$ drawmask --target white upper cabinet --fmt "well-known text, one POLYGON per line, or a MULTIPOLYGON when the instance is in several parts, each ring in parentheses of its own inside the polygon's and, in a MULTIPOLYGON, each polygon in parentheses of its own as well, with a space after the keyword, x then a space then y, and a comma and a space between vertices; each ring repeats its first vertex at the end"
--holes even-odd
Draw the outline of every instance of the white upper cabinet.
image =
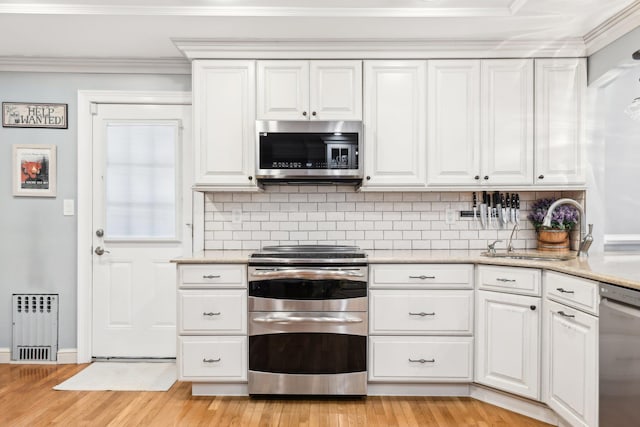
POLYGON ((255 142, 255 61, 193 60, 193 87, 195 167, 195 190, 257 190, 253 174, 255 167, 254 148, 255 142))
POLYGON ((517 60, 486 60, 481 63, 481 180, 489 184, 529 185, 533 181, 533 60, 517 60))
POLYGON ((535 183, 540 184, 584 184, 585 180, 584 161, 584 108, 586 89, 586 60, 582 58, 571 58, 567 59, 535 59, 535 84, 536 145, 535 183))
POLYGON ((364 123, 365 140, 363 149, 364 153, 364 168, 366 177, 363 183, 363 188, 405 187, 422 188, 426 187, 426 155, 425 151, 426 131, 426 61, 366 61, 364 67, 365 92, 364 97, 365 112, 364 123))
POLYGON ((257 94, 257 119, 262 120, 362 120, 362 62, 357 60, 300 61, 286 60, 274 60, 272 61, 258 61, 257 94))
POLYGON ((428 184, 461 185, 472 185, 480 172, 480 152, 479 111, 480 89, 480 60, 434 60, 428 62, 428 146, 427 150, 428 166, 428 184))
POLYGON ((455 60, 429 61, 428 166, 429 176, 428 183, 435 185, 524 185, 532 183, 533 153, 533 60, 502 60, 455 60))

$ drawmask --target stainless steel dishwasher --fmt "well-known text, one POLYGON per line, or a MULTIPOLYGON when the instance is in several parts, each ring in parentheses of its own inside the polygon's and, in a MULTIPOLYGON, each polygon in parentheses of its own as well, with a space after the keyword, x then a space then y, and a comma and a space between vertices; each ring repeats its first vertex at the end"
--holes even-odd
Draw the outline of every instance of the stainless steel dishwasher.
POLYGON ((640 291, 607 284, 600 284, 600 291, 601 299, 600 303, 599 348, 599 426, 604 427, 618 427, 640 425, 640 291))

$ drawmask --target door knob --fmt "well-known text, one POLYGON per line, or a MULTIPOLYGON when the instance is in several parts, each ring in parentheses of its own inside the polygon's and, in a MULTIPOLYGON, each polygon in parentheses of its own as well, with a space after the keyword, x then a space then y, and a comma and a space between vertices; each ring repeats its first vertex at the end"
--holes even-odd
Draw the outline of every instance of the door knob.
POLYGON ((97 237, 103 237, 104 235, 104 231, 103 229, 99 229, 95 231, 97 232, 95 233, 97 237))
POLYGON ((99 246, 97 247, 96 247, 94 252, 98 255, 101 256, 105 253, 110 253, 110 251, 106 250, 103 248, 99 246))

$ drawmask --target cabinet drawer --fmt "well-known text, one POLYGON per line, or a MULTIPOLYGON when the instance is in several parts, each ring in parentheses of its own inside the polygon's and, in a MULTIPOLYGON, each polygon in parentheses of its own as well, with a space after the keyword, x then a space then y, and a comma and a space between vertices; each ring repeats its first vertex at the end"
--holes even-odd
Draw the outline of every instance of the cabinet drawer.
POLYGON ((246 334, 247 328, 247 290, 226 290, 179 290, 178 295, 178 316, 179 334, 224 334, 235 335, 246 334))
POLYGON ((526 295, 541 296, 541 270, 532 268, 485 266, 477 266, 477 281, 479 289, 521 294, 526 295))
POLYGON ((544 279, 545 285, 545 294, 547 298, 587 312, 596 315, 598 314, 599 294, 598 282, 560 273, 549 271, 545 271, 544 279))
POLYGON ((223 265, 215 264, 206 264, 202 265, 181 265, 179 270, 180 286, 185 287, 246 287, 246 265, 242 264, 223 265))
POLYGON ((396 285, 400 285, 418 288, 422 287, 429 288, 446 288, 459 289, 472 288, 473 272, 473 265, 463 264, 379 264, 370 266, 370 274, 371 282, 370 287, 388 287, 396 285))
POLYGON ((247 380, 247 338, 238 336, 230 337, 188 337, 179 337, 179 379, 189 381, 204 381, 208 382, 217 381, 222 382, 247 380))
POLYGON ((442 291, 438 290, 371 290, 370 295, 370 305, 371 313, 370 334, 388 334, 393 335, 422 333, 426 334, 447 335, 457 334, 462 335, 471 335, 473 330, 473 290, 442 291))
POLYGON ((436 337, 387 337, 375 336, 369 338, 369 348, 370 364, 369 381, 436 382, 446 381, 459 382, 468 382, 472 380, 473 344, 472 337, 458 337, 454 338, 436 337))

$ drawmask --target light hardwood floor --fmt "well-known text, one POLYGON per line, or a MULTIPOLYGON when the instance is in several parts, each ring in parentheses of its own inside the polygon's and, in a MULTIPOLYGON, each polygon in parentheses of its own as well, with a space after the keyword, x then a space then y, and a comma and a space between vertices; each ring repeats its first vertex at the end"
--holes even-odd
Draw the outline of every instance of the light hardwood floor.
POLYGON ((452 426, 547 426, 540 422, 470 398, 414 397, 368 397, 364 399, 254 399, 246 397, 192 397, 190 383, 176 382, 168 392, 102 392, 56 391, 51 388, 83 369, 87 365, 18 365, 0 364, 0 426, 41 426, 48 425, 71 426, 312 426, 452 426))

